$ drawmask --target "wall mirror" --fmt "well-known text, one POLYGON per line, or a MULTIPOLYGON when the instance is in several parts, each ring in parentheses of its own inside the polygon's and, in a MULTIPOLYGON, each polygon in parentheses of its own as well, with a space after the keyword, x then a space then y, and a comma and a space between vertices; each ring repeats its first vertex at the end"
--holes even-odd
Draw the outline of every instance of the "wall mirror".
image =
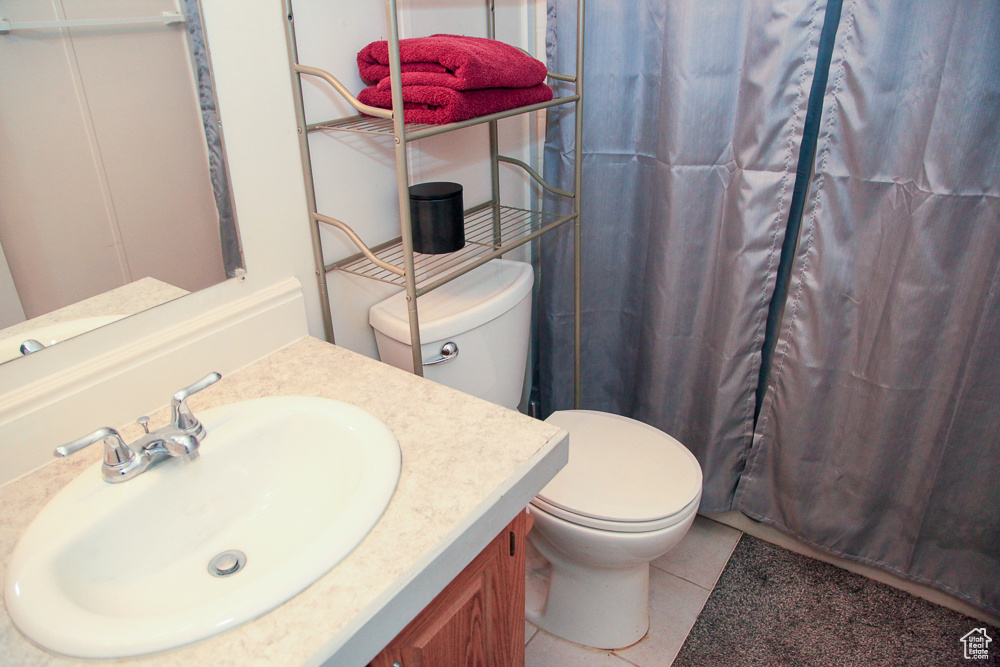
POLYGON ((230 191, 206 45, 198 0, 0 0, 0 201, 0 363, 21 357, 21 343, 34 340, 43 347, 240 274, 244 265, 230 191))

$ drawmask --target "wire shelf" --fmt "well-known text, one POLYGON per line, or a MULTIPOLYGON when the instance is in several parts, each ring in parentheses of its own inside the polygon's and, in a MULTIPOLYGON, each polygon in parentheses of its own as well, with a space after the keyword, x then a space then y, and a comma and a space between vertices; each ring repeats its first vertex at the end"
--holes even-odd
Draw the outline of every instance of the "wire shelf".
MULTIPOLYGON (((322 122, 309 125, 309 131, 331 130, 357 133, 394 136, 393 120, 360 115, 356 115, 335 120, 322 122)), ((435 127, 428 124, 407 124, 405 129, 409 132, 435 127)))
MULTIPOLYGON (((467 262, 490 254, 503 247, 511 246, 535 232, 542 226, 560 221, 560 216, 515 207, 501 206, 496 209, 488 206, 465 214, 465 232, 466 244, 461 250, 446 254, 426 254, 414 253, 414 274, 418 289, 432 280, 442 277, 467 262), (494 228, 494 209, 499 212, 499 228, 497 233, 494 228)), ((405 278, 376 265, 363 256, 338 262, 330 268, 405 287, 405 278)), ((397 241, 391 245, 374 251, 375 256, 381 260, 402 268, 404 255, 401 242, 397 241)))
MULTIPOLYGON (((405 140, 410 141, 484 123, 574 102, 578 100, 580 96, 574 95, 566 97, 558 97, 548 101, 457 122, 442 125, 410 123, 405 124, 405 140)), ((388 136, 394 136, 394 120, 361 115, 356 115, 338 119, 310 124, 306 128, 308 132, 329 130, 388 136)))

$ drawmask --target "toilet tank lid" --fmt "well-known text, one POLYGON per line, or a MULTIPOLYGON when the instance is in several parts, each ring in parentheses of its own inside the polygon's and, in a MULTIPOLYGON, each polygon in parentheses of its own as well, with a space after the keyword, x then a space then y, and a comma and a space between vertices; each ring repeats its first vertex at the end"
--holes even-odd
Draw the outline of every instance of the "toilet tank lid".
MULTIPOLYGON (((530 293, 533 282, 533 271, 531 265, 523 262, 496 259, 418 298, 421 343, 438 341, 467 332, 506 313, 530 293)), ((369 312, 369 322, 373 328, 400 342, 409 344, 410 338, 405 292, 400 292, 372 306, 369 312)))
POLYGON ((569 463, 537 494, 544 502, 581 516, 616 522, 650 522, 669 517, 682 511, 700 496, 702 485, 702 472, 696 458, 677 440, 652 426, 621 416, 597 411, 569 410, 552 413, 545 421, 569 431, 569 463))

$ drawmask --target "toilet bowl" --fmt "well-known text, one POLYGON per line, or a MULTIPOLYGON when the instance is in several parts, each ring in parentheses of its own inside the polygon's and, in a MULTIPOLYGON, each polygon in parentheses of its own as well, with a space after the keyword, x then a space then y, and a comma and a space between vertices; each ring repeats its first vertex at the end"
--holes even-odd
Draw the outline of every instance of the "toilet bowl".
POLYGON ((536 522, 527 539, 547 562, 546 572, 530 575, 546 578, 544 601, 526 611, 527 619, 550 633, 581 644, 606 649, 621 648, 639 641, 648 630, 649 563, 669 551, 683 538, 694 519, 701 498, 702 476, 698 461, 681 443, 658 429, 634 420, 607 413, 577 410, 556 412, 546 420, 570 432, 569 462, 531 503, 529 510, 536 522))

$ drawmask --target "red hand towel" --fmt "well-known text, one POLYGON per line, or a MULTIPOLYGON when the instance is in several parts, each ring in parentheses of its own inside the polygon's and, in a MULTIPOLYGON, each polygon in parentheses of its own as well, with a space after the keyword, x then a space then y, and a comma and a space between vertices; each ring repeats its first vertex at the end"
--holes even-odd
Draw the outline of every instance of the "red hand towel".
MULTIPOLYGON (((441 86, 461 90, 488 88, 511 88, 530 87, 544 82, 547 74, 545 65, 519 49, 499 41, 482 38, 451 35, 434 35, 429 37, 412 38, 400 40, 400 55, 403 85, 441 86)), ((370 83, 380 82, 386 91, 389 87, 388 46, 386 41, 376 41, 362 49, 357 58, 361 78, 370 83)))
MULTIPOLYGON (((449 87, 408 85, 403 87, 404 121, 410 123, 443 124, 460 121, 489 114, 547 101, 553 98, 552 89, 542 83, 528 88, 499 89, 494 88, 466 91, 459 91, 449 87)), ((392 109, 391 92, 374 85, 366 88, 358 95, 358 100, 371 106, 392 109)))

